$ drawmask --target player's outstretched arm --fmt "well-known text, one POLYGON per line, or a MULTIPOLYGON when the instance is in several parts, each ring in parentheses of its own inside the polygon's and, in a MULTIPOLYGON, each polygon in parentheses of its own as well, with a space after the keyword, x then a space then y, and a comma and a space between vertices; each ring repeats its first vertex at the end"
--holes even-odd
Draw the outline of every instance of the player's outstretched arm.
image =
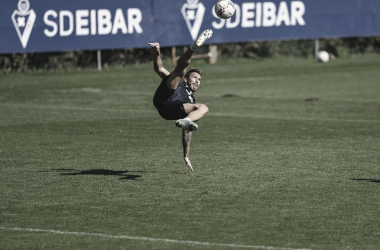
POLYGON ((186 164, 190 170, 190 171, 194 171, 189 158, 190 145, 192 134, 192 132, 184 129, 182 131, 182 142, 183 146, 184 160, 186 164))
POLYGON ((163 66, 160 54, 160 47, 159 43, 147 43, 150 45, 154 52, 153 57, 153 63, 154 71, 163 79, 169 75, 170 74, 163 66))

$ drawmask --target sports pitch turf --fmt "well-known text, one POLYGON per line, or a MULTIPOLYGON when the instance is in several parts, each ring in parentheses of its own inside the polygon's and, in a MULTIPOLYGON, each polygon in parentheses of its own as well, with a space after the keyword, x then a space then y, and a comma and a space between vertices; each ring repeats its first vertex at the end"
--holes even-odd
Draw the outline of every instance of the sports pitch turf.
POLYGON ((198 102, 207 104, 211 111, 199 122, 200 129, 193 134, 190 156, 196 172, 188 172, 181 156, 181 132, 172 122, 162 120, 152 106, 152 96, 159 82, 150 65, 134 66, 126 69, 95 72, 0 75, 0 249, 282 249, 380 249, 380 55, 371 55, 337 60, 322 64, 306 59, 229 62, 210 65, 194 60, 192 66, 199 66, 204 72, 199 92, 195 96, 198 102))

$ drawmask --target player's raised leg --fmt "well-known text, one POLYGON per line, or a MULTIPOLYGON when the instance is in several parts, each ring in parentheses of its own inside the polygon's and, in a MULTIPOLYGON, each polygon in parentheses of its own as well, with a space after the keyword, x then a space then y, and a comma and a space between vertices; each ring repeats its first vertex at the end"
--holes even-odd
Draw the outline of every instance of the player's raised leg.
POLYGON ((190 46, 190 49, 185 52, 178 60, 176 70, 180 71, 181 72, 187 68, 190 64, 192 57, 193 56, 195 51, 204 44, 207 40, 211 38, 213 34, 213 31, 209 29, 204 31, 199 35, 199 36, 197 40, 190 46))
POLYGON ((204 31, 200 34, 198 38, 190 47, 185 53, 181 55, 177 62, 176 68, 174 70, 170 75, 166 83, 167 86, 173 89, 177 88, 179 83, 182 79, 186 72, 186 68, 190 65, 191 60, 196 50, 197 49, 203 45, 207 40, 211 38, 213 34, 212 30, 209 29, 204 31))

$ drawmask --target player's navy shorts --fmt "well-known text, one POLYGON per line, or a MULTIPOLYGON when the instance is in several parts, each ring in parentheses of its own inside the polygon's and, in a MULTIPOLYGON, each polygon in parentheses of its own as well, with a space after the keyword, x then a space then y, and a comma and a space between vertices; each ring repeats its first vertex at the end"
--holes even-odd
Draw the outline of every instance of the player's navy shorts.
POLYGON ((165 77, 167 78, 164 78, 160 85, 157 89, 154 96, 153 101, 153 103, 161 117, 167 120, 173 120, 182 119, 186 117, 187 117, 187 113, 185 111, 183 104, 183 102, 177 100, 173 100, 175 90, 171 88, 166 86, 166 79, 169 77, 165 77))

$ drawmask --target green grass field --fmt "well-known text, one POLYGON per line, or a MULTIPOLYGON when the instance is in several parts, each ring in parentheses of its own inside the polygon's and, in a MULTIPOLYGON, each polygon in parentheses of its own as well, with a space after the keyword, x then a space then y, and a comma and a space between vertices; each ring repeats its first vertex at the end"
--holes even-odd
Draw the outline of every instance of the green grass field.
POLYGON ((203 69, 202 84, 195 96, 198 102, 206 104, 211 111, 198 123, 200 129, 193 134, 190 155, 195 171, 189 172, 182 158, 181 132, 172 122, 161 119, 152 105, 153 94, 160 81, 150 65, 132 66, 128 68, 99 72, 91 72, 0 75, 0 249, 203 249, 289 249, 380 249, 380 54, 334 60, 325 65, 309 59, 301 59, 228 62, 209 65, 201 61, 193 61, 192 65, 203 69))

